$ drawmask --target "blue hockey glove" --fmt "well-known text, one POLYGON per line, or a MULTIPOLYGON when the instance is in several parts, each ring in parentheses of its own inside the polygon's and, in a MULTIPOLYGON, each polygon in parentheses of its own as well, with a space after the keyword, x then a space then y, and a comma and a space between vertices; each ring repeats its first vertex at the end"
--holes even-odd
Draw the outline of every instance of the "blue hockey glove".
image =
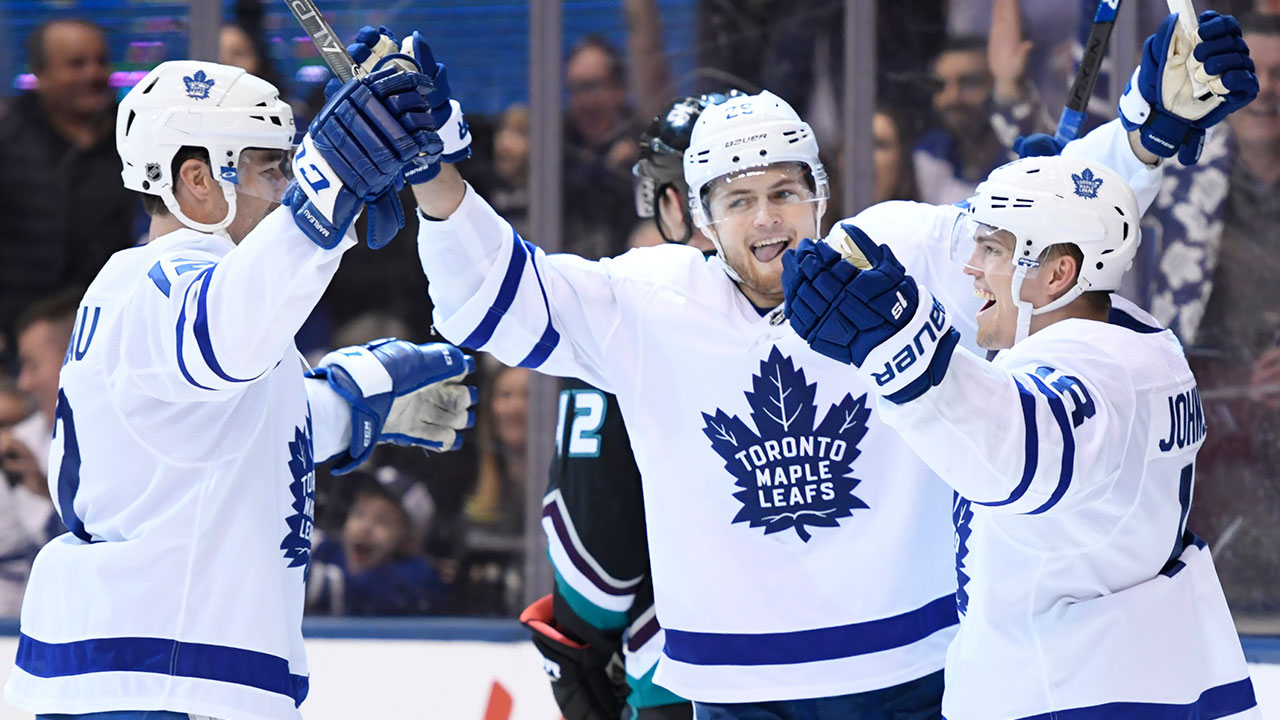
MULTIPOLYGON (((355 61, 368 69, 379 67, 388 62, 393 62, 402 67, 420 68, 433 82, 434 88, 426 97, 444 148, 438 162, 455 163, 471 156, 471 135, 459 102, 452 99, 445 65, 436 61, 425 39, 416 30, 398 46, 394 35, 388 28, 364 26, 357 32, 356 42, 346 48, 355 61)), ((422 157, 414 161, 405 172, 405 179, 410 184, 421 184, 434 178, 440 171, 438 163, 431 157, 422 157)))
POLYGON ((1258 93, 1258 81, 1239 24, 1234 17, 1206 11, 1199 15, 1198 38, 1188 38, 1177 23, 1177 15, 1169 15, 1146 41, 1140 65, 1135 71, 1119 104, 1121 122, 1127 130, 1139 130, 1143 147, 1159 157, 1171 157, 1176 154, 1183 165, 1197 163, 1204 143, 1205 131, 1250 102, 1258 93), (1201 99, 1196 97, 1191 85, 1191 72, 1207 85, 1213 94, 1201 99))
POLYGON ((368 245, 374 249, 384 246, 404 224, 403 212, 395 193, 406 163, 424 153, 440 153, 441 145, 425 98, 433 84, 425 75, 386 68, 370 75, 350 80, 335 91, 311 125, 293 161, 297 178, 284 195, 283 203, 293 209, 296 224, 317 244, 328 249, 336 246, 364 205, 369 207, 368 245))
POLYGON ((422 447, 431 450, 444 451, 457 449, 462 443, 456 431, 474 425, 474 413, 468 409, 477 399, 476 388, 461 383, 461 379, 475 370, 475 362, 456 347, 443 343, 417 344, 392 338, 386 338, 363 345, 332 351, 307 376, 327 379, 331 387, 352 406, 352 429, 350 447, 339 459, 334 474, 350 472, 366 460, 376 444, 381 442, 422 447))
POLYGON ((1018 136, 1013 145, 1013 149, 1020 159, 1029 157, 1052 156, 1060 155, 1065 145, 1053 136, 1041 132, 1027 136, 1018 136))
POLYGON ((888 248, 876 243, 855 225, 841 224, 823 241, 803 240, 795 251, 788 251, 783 258, 783 284, 787 314, 794 329, 815 351, 844 363, 853 364, 875 390, 894 403, 905 403, 941 382, 960 335, 949 323, 944 307, 910 277, 888 248), (860 270, 834 246, 842 246, 870 267, 860 270))

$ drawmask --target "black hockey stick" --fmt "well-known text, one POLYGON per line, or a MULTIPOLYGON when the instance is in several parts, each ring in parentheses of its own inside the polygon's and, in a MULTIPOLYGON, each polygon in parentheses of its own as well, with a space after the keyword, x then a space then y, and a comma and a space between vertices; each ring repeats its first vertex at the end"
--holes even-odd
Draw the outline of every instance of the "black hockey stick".
POLYGON ((1087 106, 1091 96, 1109 44, 1110 37, 1122 0, 1100 0, 1088 38, 1084 47, 1080 65, 1072 85, 1054 137, 1064 144, 1077 137, 1085 119, 1087 106))
POLYGON ((356 76, 358 67, 320 12, 313 0, 286 0, 288 6, 295 17, 314 43, 328 67, 333 71, 340 81, 345 82, 356 76))

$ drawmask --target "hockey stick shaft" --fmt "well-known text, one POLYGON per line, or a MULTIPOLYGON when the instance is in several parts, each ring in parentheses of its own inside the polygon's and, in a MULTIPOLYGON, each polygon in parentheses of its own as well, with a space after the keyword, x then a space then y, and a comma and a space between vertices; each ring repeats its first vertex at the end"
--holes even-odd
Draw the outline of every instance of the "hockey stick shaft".
POLYGON ((1100 0, 1088 38, 1084 47, 1080 65, 1072 85, 1054 137, 1063 144, 1077 138, 1086 116, 1086 110, 1104 59, 1115 22, 1122 0, 1100 0))
POLYGON ((319 51, 327 66, 333 71, 340 81, 345 82, 356 76, 357 66, 315 4, 314 0, 285 0, 288 6, 299 23, 309 36, 319 51))

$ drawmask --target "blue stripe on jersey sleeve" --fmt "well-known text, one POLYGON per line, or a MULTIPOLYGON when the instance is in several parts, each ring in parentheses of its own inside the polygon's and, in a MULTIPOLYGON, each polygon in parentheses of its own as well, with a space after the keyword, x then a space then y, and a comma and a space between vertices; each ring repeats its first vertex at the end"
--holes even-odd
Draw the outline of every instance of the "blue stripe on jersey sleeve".
POLYGON ((265 372, 251 378, 235 378, 223 371, 217 360, 212 347, 208 325, 207 300, 208 292, 213 279, 213 274, 218 266, 214 264, 200 272, 193 284, 203 283, 199 290, 195 320, 193 326, 193 332, 203 359, 208 367, 222 380, 232 383, 244 383, 253 381, 262 376, 265 372))
POLYGON ((1020 499, 1029 489, 1038 465, 1038 436, 1035 409, 1035 398, 1025 386, 1015 378, 1014 382, 1018 390, 1023 416, 1025 429, 1024 466, 1023 474, 1018 484, 1007 499, 994 502, 970 501, 975 504, 993 507, 1008 505, 1020 499))
POLYGON ((465 348, 478 349, 488 342, 503 316, 510 308, 520 284, 524 265, 528 252, 523 241, 513 229, 513 244, 510 260, 496 297, 482 320, 475 329, 460 345, 465 348))
POLYGON ((1036 374, 1026 374, 1035 385, 1038 391, 1046 397, 1052 413, 1059 427, 1063 440, 1061 456, 1061 470, 1058 483, 1053 493, 1041 506, 1027 513, 1031 515, 1042 514, 1056 505, 1065 494, 1069 487, 1073 476, 1074 456, 1075 446, 1073 429, 1061 397, 1048 387, 1036 374))
POLYGON ((189 371, 185 363, 184 344, 187 308, 187 302, 190 296, 191 291, 195 286, 195 282, 184 291, 183 303, 180 309, 176 325, 176 356, 179 369, 184 379, 193 386, 201 389, 213 391, 215 389, 204 385, 196 381, 189 371))
POLYGON ((1247 678, 1207 689, 1194 702, 1183 704, 1139 702, 1116 702, 1086 707, 1067 709, 1026 717, 1019 720, 1186 720, 1194 718, 1200 720, 1211 720, 1231 716, 1257 706, 1257 702, 1251 680, 1247 678))
POLYGON ((560 336, 552 321, 546 290, 537 265, 535 249, 532 245, 522 239, 516 239, 525 245, 531 261, 547 313, 547 323, 542 335, 526 358, 519 363, 520 367, 536 369, 543 363, 558 344, 560 336))
POLYGON ((892 617, 840 626, 788 632, 746 634, 695 632, 666 628, 665 654, 673 660, 698 665, 750 666, 806 663, 857 656, 889 650, 913 644, 958 623, 955 594, 950 594, 935 600, 920 608, 892 617))
POLYGON ((64 643, 45 643, 20 633, 16 665, 29 674, 43 678, 51 678, 102 672, 140 672, 201 679, 246 686, 287 696, 298 706, 308 694, 308 677, 290 673, 287 660, 265 653, 233 647, 183 642, 165 638, 131 637, 96 638, 64 643))
POLYGON ((148 271, 148 275, 156 286, 166 297, 170 297, 171 282, 165 274, 161 262, 157 261, 148 271))

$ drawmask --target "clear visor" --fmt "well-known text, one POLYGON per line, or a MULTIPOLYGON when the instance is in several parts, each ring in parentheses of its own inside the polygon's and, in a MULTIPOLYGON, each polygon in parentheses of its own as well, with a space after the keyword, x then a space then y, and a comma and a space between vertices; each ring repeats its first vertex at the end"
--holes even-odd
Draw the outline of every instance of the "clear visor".
POLYGON ((817 235, 817 219, 826 197, 816 194, 811 187, 811 177, 806 168, 798 163, 779 163, 747 169, 712 180, 703 200, 709 226, 765 226, 774 224, 797 225, 802 220, 813 227, 794 227, 802 237, 812 237, 817 235))
POLYGON ((214 170, 221 180, 231 183, 235 186, 237 194, 279 203, 288 184, 293 179, 292 161, 295 149, 263 148, 247 148, 241 151, 235 164, 222 164, 214 170))
MULTIPOLYGON (((1015 268, 1015 251, 1017 240, 1012 232, 976 221, 968 213, 958 216, 950 234, 949 248, 951 260, 966 269, 979 272, 988 276, 1012 276, 1015 268)), ((1038 263, 1026 262, 1029 276, 1037 271, 1038 263)))

